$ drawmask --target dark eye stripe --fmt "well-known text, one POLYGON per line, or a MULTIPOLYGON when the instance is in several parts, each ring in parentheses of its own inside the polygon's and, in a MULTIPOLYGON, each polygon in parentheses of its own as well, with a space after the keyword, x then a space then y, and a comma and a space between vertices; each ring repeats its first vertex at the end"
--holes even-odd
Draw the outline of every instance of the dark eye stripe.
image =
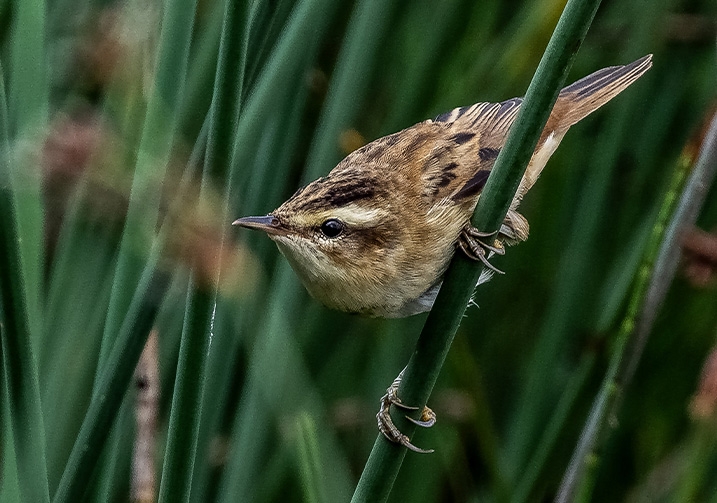
POLYGON ((315 185, 316 194, 304 201, 299 202, 296 209, 300 211, 310 211, 314 209, 319 209, 334 208, 344 206, 350 203, 375 197, 377 193, 376 184, 372 179, 352 181, 347 182, 324 179, 320 183, 315 185))

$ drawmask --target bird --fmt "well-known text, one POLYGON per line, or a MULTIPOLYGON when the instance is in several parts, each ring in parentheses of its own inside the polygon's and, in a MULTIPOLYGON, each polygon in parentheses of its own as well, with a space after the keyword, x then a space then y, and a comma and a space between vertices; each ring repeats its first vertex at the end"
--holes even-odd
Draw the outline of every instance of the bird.
MULTIPOLYGON (((440 288, 443 275, 457 250, 471 259, 483 261, 489 270, 500 272, 486 259, 494 254, 504 255, 506 245, 512 245, 528 239, 529 223, 518 211, 521 200, 534 184, 569 128, 608 102, 636 81, 652 66, 652 54, 625 65, 603 68, 563 88, 559 94, 505 218, 497 233, 486 233, 472 226, 470 220, 489 175, 523 103, 523 98, 514 98, 498 103, 483 102, 457 108, 371 142, 349 154, 328 174, 297 190, 290 198, 269 214, 239 218, 232 225, 263 231, 274 241, 310 294, 328 308, 375 317, 394 318, 410 316, 430 310, 440 288)), ((400 403, 395 390, 399 376, 382 400, 382 410, 400 403)), ((379 417, 379 428, 389 439, 406 445, 405 439, 392 438, 392 424, 382 424, 379 417)), ((483 274, 479 283, 490 276, 483 274)))

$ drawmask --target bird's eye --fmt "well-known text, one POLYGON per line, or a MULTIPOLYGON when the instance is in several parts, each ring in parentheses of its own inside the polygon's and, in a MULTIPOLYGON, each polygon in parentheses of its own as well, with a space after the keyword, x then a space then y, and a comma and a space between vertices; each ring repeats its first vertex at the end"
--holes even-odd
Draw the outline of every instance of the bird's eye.
POLYGON ((340 235, 344 229, 344 225, 339 219, 332 218, 325 221, 320 227, 321 231, 326 237, 330 238, 334 238, 340 235))

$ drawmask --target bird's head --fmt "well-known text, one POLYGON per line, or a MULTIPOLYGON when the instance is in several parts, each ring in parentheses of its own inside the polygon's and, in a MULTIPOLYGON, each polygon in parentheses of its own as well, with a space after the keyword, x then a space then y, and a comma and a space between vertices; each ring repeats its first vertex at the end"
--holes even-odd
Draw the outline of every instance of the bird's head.
POLYGON ((375 297, 395 279, 402 256, 404 228, 386 189, 370 178, 333 177, 329 176, 315 181, 298 191, 276 210, 265 216, 239 218, 233 225, 264 231, 278 246, 311 294, 329 307, 346 311, 360 312, 376 301, 375 297))

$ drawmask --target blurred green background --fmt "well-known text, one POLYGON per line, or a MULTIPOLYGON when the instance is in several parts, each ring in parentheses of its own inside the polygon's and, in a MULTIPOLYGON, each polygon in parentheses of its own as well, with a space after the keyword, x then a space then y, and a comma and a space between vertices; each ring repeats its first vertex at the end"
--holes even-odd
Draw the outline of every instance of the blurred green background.
MULTIPOLYGON (((164 501, 348 501, 377 434, 374 416, 386 387, 407 362, 426 315, 400 320, 375 320, 331 312, 310 299, 272 242, 263 235, 229 227, 233 218, 270 212, 303 184, 326 173, 347 153, 367 142, 458 106, 523 95, 565 3, 561 1, 371 0, 182 1, 0 0, 0 162, 0 190, 14 205, 14 216, 6 212, 3 249, 19 250, 19 263, 3 259, 0 274, 22 280, 21 301, 2 290, 3 373, 0 501, 36 501, 33 494, 55 495, 94 392, 114 420, 84 447, 97 459, 73 482, 87 501, 152 501, 161 490, 164 501), (136 443, 156 444, 156 479, 139 495, 140 476, 131 471, 136 443), (158 374, 131 380, 139 349, 113 352, 113 348, 142 347, 152 328, 156 334, 158 374), (127 392, 106 396, 96 391, 109 381, 127 392), (151 418, 137 426, 136 415, 145 409, 151 418), (29 319, 24 333, 11 321, 29 319)), ((567 78, 571 82, 598 69, 654 54, 654 67, 631 88, 571 130, 521 207, 531 226, 531 238, 492 262, 507 272, 479 289, 464 319, 431 400, 439 424, 412 439, 435 455, 408 455, 389 501, 549 501, 553 498, 603 376, 647 239, 681 154, 698 148, 700 128, 715 103, 715 5, 709 1, 604 1, 567 78)), ((713 501, 717 486, 717 368, 699 378, 717 337, 716 261, 692 254, 684 258, 618 416, 609 418, 615 429, 596 457, 592 501, 713 501)), ((707 232, 717 229, 717 201, 712 190, 698 223, 707 232)))

